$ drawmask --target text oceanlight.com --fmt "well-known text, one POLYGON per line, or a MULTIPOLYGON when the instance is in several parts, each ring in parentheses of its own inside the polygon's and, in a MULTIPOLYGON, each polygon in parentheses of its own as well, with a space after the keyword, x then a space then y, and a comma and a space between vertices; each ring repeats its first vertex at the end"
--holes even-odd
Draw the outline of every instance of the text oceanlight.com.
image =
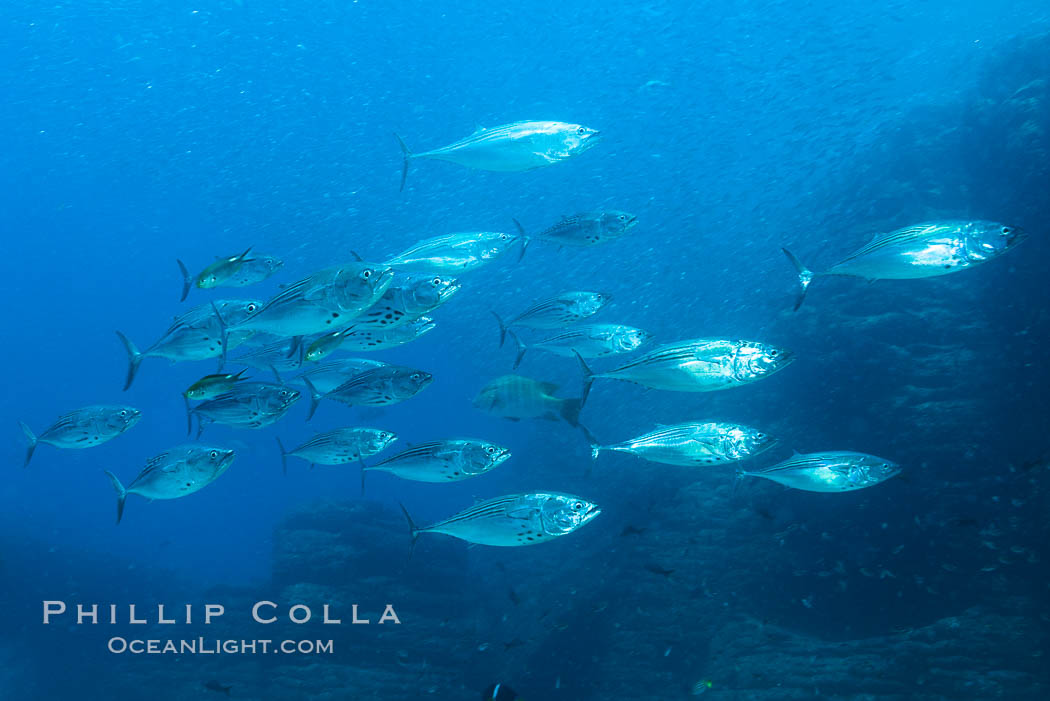
POLYGON ((286 640, 276 641, 264 639, 250 640, 229 639, 225 640, 200 638, 176 640, 140 639, 126 639, 122 637, 112 637, 107 644, 109 652, 117 654, 226 654, 230 655, 243 654, 333 654, 334 645, 332 640, 286 640))

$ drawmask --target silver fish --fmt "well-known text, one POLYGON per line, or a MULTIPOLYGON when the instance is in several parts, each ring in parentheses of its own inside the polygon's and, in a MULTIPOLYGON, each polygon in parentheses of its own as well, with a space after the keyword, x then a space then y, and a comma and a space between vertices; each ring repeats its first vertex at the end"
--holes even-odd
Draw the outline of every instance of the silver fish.
POLYGON ((287 473, 287 456, 294 456, 309 462, 312 469, 314 464, 337 465, 360 461, 384 450, 399 437, 393 432, 370 428, 355 427, 336 429, 318 434, 292 450, 285 450, 280 438, 276 439, 281 453, 282 469, 287 473))
POLYGON ((573 426, 579 425, 579 415, 583 401, 574 398, 562 399, 555 396, 557 385, 518 375, 505 375, 491 381, 482 388, 472 403, 475 407, 490 414, 516 421, 525 418, 541 418, 551 420, 563 419, 573 426))
POLYGON ((692 339, 662 346, 614 370, 600 373, 592 373, 582 358, 577 356, 585 376, 583 395, 586 400, 593 380, 600 378, 624 380, 655 389, 692 392, 704 392, 726 389, 757 381, 782 369, 793 361, 794 355, 789 351, 766 344, 746 341, 716 339, 712 340, 692 339))
POLYGON ((249 255, 251 247, 240 254, 218 259, 196 276, 191 275, 182 261, 176 259, 183 277, 183 284, 181 301, 185 300, 192 286, 202 289, 209 289, 222 286, 231 287, 243 287, 263 281, 273 275, 284 264, 278 257, 263 255, 249 255))
POLYGON ((237 383, 246 379, 243 375, 248 370, 244 369, 235 374, 224 373, 204 376, 190 386, 183 394, 186 399, 197 401, 213 398, 231 390, 237 383))
POLYGON ((744 425, 720 422, 688 422, 665 426, 623 442, 605 445, 592 440, 592 458, 597 459, 601 451, 614 451, 632 454, 652 462, 680 466, 694 466, 729 463, 753 457, 773 446, 776 441, 767 434, 744 425))
POLYGON ((332 329, 346 326, 358 315, 377 301, 393 281, 393 272, 388 267, 371 265, 366 263, 352 263, 347 265, 325 269, 289 286, 268 301, 252 315, 237 324, 223 318, 228 330, 248 330, 268 332, 280 336, 295 336, 326 332, 332 329))
POLYGON ((321 394, 308 378, 303 379, 310 391, 311 405, 307 420, 313 416, 321 399, 332 399, 353 406, 357 405, 370 406, 386 406, 402 402, 414 396, 431 384, 433 377, 430 373, 413 368, 394 365, 386 365, 359 373, 329 392, 321 394))
POLYGON ((300 381, 309 380, 320 394, 325 394, 330 392, 350 379, 366 371, 389 365, 382 361, 358 358, 344 358, 306 366, 309 368, 293 379, 300 381))
POLYGON ((517 172, 530 170, 559 162, 584 152, 595 145, 599 138, 599 131, 581 125, 552 121, 521 121, 491 128, 479 128, 470 136, 438 149, 417 153, 411 152, 401 137, 396 135, 404 156, 401 186, 403 191, 410 160, 421 158, 441 160, 480 170, 499 172, 517 172))
POLYGON ((365 467, 362 474, 362 491, 364 482, 364 472, 372 470, 388 472, 406 480, 436 483, 463 480, 483 474, 497 467, 511 457, 510 451, 493 443, 471 439, 450 439, 416 445, 369 467, 365 467))
MULTIPOLYGON (((116 332, 125 347, 129 363, 124 390, 129 389, 145 357, 164 357, 174 362, 225 357, 225 351, 222 324, 215 314, 217 308, 227 324, 241 322, 263 307, 257 300, 220 300, 215 302, 198 306, 175 318, 168 330, 153 344, 142 353, 122 332, 116 332)), ((250 331, 240 331, 227 334, 225 342, 229 348, 237 347, 252 335, 250 331)))
POLYGON ((576 354, 587 359, 632 352, 650 340, 652 335, 643 330, 633 327, 615 324, 593 324, 576 326, 553 336, 532 344, 524 344, 513 331, 507 331, 518 347, 517 356, 513 367, 516 369, 520 364, 527 350, 534 349, 565 357, 572 357, 576 354))
POLYGON ((608 293, 583 291, 570 291, 541 301, 504 323, 500 316, 492 311, 500 327, 500 348, 504 345, 507 330, 513 326, 522 326, 537 329, 554 329, 564 327, 594 315, 608 304, 613 297, 608 293))
MULTIPOLYGON (((631 213, 615 210, 607 210, 582 213, 563 217, 559 222, 535 235, 537 239, 572 247, 585 247, 594 246, 621 238, 630 232, 638 223, 637 217, 631 213)), ((524 238, 524 229, 518 224, 519 230, 524 238)))
POLYGON ((192 407, 187 403, 188 434, 192 428, 192 418, 195 414, 198 419, 198 438, 206 421, 242 428, 257 429, 273 424, 285 415, 291 407, 300 397, 300 392, 284 385, 261 382, 242 382, 229 391, 192 407))
POLYGON ((497 258, 522 239, 517 235, 500 232, 463 232, 439 236, 422 240, 388 260, 386 264, 399 270, 445 273, 464 273, 477 268, 497 258))
POLYGON ((495 546, 520 546, 538 544, 572 533, 600 514, 600 508, 595 504, 573 495, 554 492, 543 492, 503 496, 484 501, 447 519, 423 528, 416 527, 406 509, 402 508, 409 525, 413 546, 420 535, 427 533, 440 533, 477 544, 495 546))
POLYGON ((798 271, 800 291, 795 304, 796 310, 800 307, 814 278, 820 276, 851 276, 870 280, 901 279, 916 279, 943 275, 964 270, 997 257, 1012 249, 1028 237, 1021 229, 990 221, 945 221, 923 223, 876 236, 868 244, 825 271, 815 272, 808 269, 787 249, 782 250, 798 271))
POLYGON ((831 451, 811 454, 796 454, 791 458, 775 465, 759 470, 738 472, 739 476, 762 477, 792 488, 816 492, 839 492, 856 490, 876 485, 900 473, 902 468, 894 462, 868 454, 845 451, 831 451))
POLYGON ((43 443, 65 449, 82 449, 97 446, 118 436, 130 429, 141 419, 141 411, 129 406, 94 405, 75 410, 62 416, 38 436, 23 422, 19 422, 28 443, 24 466, 28 466, 38 444, 43 443))
POLYGON ((352 326, 346 329, 322 336, 313 341, 304 354, 307 362, 317 362, 338 349, 350 352, 359 352, 376 351, 403 345, 417 339, 435 328, 435 323, 429 316, 423 316, 395 327, 381 329, 352 326))
POLYGON ((358 329, 369 328, 385 329, 394 328, 427 314, 448 301, 461 287, 455 279, 433 275, 412 277, 403 284, 389 287, 378 301, 354 320, 354 327, 358 329))
POLYGON ((264 371, 284 372, 298 370, 302 365, 305 348, 302 337, 293 337, 255 347, 250 347, 238 354, 227 359, 231 364, 244 365, 264 371))
POLYGON ((196 492, 214 481, 233 463, 234 451, 222 448, 194 445, 186 445, 173 448, 150 459, 134 481, 126 489, 112 472, 105 471, 118 495, 117 508, 117 524, 121 520, 126 499, 129 494, 137 494, 150 500, 179 498, 196 492))

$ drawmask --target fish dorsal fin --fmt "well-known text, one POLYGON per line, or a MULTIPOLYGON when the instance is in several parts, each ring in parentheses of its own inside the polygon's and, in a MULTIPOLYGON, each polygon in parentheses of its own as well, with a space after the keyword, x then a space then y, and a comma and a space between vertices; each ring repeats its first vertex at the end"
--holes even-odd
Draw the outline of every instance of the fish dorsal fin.
POLYGON ((474 127, 474 131, 473 134, 478 134, 483 132, 487 129, 479 123, 475 123, 474 127))
POLYGON ((245 260, 246 257, 250 252, 252 248, 250 245, 249 247, 242 252, 242 253, 237 256, 235 256, 234 260, 241 261, 245 260))

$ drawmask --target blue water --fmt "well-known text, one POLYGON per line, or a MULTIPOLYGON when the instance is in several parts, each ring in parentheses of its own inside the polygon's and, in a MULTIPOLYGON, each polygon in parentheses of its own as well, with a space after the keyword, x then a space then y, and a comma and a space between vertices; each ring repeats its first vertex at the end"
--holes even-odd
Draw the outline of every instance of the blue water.
MULTIPOLYGON (((475 698, 489 682, 513 683, 528 699, 686 699, 697 680, 711 678, 715 698, 1041 698, 1049 683, 1035 653, 1046 652, 1048 306, 1045 280, 1050 182, 1050 13, 1045 2, 653 2, 633 6, 539 1, 484 9, 472 3, 401 7, 377 2, 88 2, 0 6, 0 226, 5 287, 4 480, 0 482, 0 668, 3 699, 221 698, 201 683, 219 679, 237 698, 475 698), (268 298, 286 284, 353 255, 381 261, 419 239, 457 230, 539 231, 567 214, 602 208, 630 210, 642 223, 624 240, 584 250, 534 244, 519 264, 512 253, 461 278, 465 289, 434 315, 438 329, 414 343, 376 357, 433 372, 434 385, 410 401, 375 413, 326 402, 308 425, 304 399, 278 425, 254 432, 209 425, 203 439, 238 451, 229 473, 191 498, 150 503, 133 495, 119 527, 107 469, 130 481, 149 457, 186 440, 181 390, 216 365, 146 359, 131 391, 120 392, 127 362, 115 329, 146 348, 188 307, 218 298, 268 298), (268 685, 266 669, 106 654, 108 632, 40 625, 41 601, 198 604, 231 596, 279 600, 286 585, 274 532, 326 501, 359 502, 357 468, 281 469, 274 435, 290 446, 320 430, 356 423, 394 430, 403 444, 466 434, 507 445, 515 457, 490 475, 451 485, 426 485, 373 474, 367 492, 385 526, 357 542, 376 547, 374 570, 403 585, 402 626, 368 665, 400 676, 318 684, 310 661, 337 667, 374 647, 375 627, 350 636, 337 655, 297 662, 281 674, 305 686, 268 685), (782 440, 769 462, 798 450, 848 449, 883 455, 905 465, 902 477, 861 493, 823 496, 749 482, 734 487, 731 467, 700 473, 611 454, 592 467, 584 436, 561 422, 499 420, 470 406, 479 388, 513 364, 489 312, 508 314, 564 289, 607 289, 616 301, 595 320, 640 326, 664 342, 695 337, 748 338, 790 347, 799 359, 782 373, 749 387, 699 396, 596 383, 582 419, 603 440, 622 440, 663 423, 708 418, 759 425, 782 440), (1015 635, 1016 655, 977 633, 950 687, 928 677, 944 660, 888 673, 886 694, 848 670, 834 683, 802 685, 772 657, 729 665, 733 626, 746 617, 812 641, 814 657, 828 655, 824 642, 878 639, 925 627, 945 637, 975 609, 1034 626, 1015 635), (817 280, 801 312, 790 312, 796 284, 781 245, 821 270, 866 242, 872 233, 936 218, 985 218, 1023 226, 1032 236, 1021 249, 970 272, 922 281, 817 280), (581 532, 543 548, 495 550, 425 538, 406 566, 408 535, 396 506, 402 501, 420 524, 443 518, 483 498, 535 489, 572 492, 602 504, 603 514, 581 532), (603 143, 566 163, 524 173, 489 173, 433 161, 413 162, 402 194, 396 132, 419 151, 519 118, 563 120, 601 129, 603 143), (18 419, 38 430, 80 405, 124 402, 144 411, 139 426, 99 448, 75 452, 41 445, 27 470, 18 419), (280 274, 254 288, 193 292, 181 305, 177 257, 195 269, 250 246, 286 261, 280 274), (396 655, 442 668, 434 650, 449 650, 444 675, 395 663, 396 655), (976 671, 971 663, 994 651, 1016 666, 976 671), (55 680, 56 649, 78 660, 55 680), (742 676, 749 665, 770 666, 760 681, 742 676), (654 563, 677 572, 666 579, 645 567, 654 563), (544 611, 569 610, 551 627, 544 611)), ((572 360, 530 352, 520 371, 578 394, 581 374, 572 360)), ((774 652, 775 639, 741 647, 774 652)), ((338 526, 352 542, 360 524, 338 526)))

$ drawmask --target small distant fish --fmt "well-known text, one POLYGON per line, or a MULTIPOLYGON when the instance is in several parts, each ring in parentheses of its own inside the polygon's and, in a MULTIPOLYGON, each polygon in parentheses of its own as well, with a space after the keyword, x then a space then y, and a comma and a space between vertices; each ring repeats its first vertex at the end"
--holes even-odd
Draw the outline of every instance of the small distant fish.
POLYGON ((475 407, 491 414, 516 421, 525 418, 540 418, 552 420, 563 419, 573 426, 579 425, 579 414, 582 407, 582 400, 574 398, 562 399, 555 396, 558 386, 552 383, 538 381, 528 377, 517 375, 505 375, 491 381, 482 388, 472 403, 475 407))
POLYGON ((192 419, 195 414, 198 419, 198 438, 206 422, 213 422, 240 428, 257 429, 273 424, 285 415, 300 397, 300 392, 284 385, 261 382, 243 382, 236 385, 229 391, 192 407, 187 406, 187 422, 188 434, 192 429, 192 419))
POLYGON ((436 327, 435 323, 429 316, 423 316, 404 324, 386 329, 352 327, 320 337, 311 343, 304 354, 307 362, 315 362, 325 358, 337 349, 352 352, 364 352, 381 350, 406 344, 419 338, 436 327))
POLYGON ((429 373, 415 368, 393 365, 385 365, 358 374, 327 393, 320 393, 308 378, 303 378, 310 391, 311 405, 307 420, 313 416, 322 399, 331 399, 353 406, 387 406, 407 400, 416 395, 432 383, 434 377, 429 373))
POLYGON ((497 258, 519 242, 519 236, 500 232, 464 232, 444 235, 422 240, 387 261, 386 265, 401 270, 414 270, 426 272, 453 273, 464 273, 477 268, 497 258))
POLYGON ((608 372, 593 373, 581 357, 577 356, 585 377, 583 396, 585 400, 595 379, 602 378, 624 380, 655 389, 691 392, 704 392, 726 389, 757 381, 782 369, 793 361, 794 355, 789 351, 766 344, 747 341, 716 339, 693 339, 661 346, 628 363, 608 372))
POLYGON ((336 429, 318 434, 292 450, 285 450, 280 438, 275 438, 281 453, 282 470, 287 474, 287 456, 293 456, 307 461, 312 468, 314 464, 336 465, 359 462, 384 450, 399 437, 393 432, 371 428, 354 427, 336 429))
POLYGON ((194 493, 217 479, 233 463, 234 451, 228 449, 196 445, 187 445, 173 448, 150 459, 136 478, 126 489, 111 471, 105 471, 118 495, 117 510, 117 523, 121 522, 126 498, 130 494, 137 494, 151 500, 179 498, 194 493))
POLYGON ((360 358, 340 358, 306 366, 306 369, 294 379, 302 382, 308 379, 321 395, 330 392, 352 378, 366 371, 389 365, 382 361, 360 358))
POLYGON ((704 679, 699 681, 693 686, 692 695, 696 696, 704 694, 713 687, 713 681, 704 679))
POLYGON ((458 481, 484 474, 500 465, 512 456, 509 450, 490 442, 472 439, 449 439, 416 445, 362 470, 362 489, 365 472, 374 470, 388 472, 403 479, 426 482, 439 482, 458 481))
MULTIPOLYGON (((637 217, 627 212, 613 210, 582 213, 570 216, 564 216, 559 222, 535 235, 537 239, 571 247, 585 247, 594 246, 621 238, 631 231, 638 223, 637 217)), ((528 241, 523 228, 518 224, 521 234, 528 241)))
POLYGON ((404 189, 410 161, 414 159, 423 158, 447 161, 474 169, 499 172, 515 172, 526 171, 556 163, 582 153, 595 145, 599 138, 599 131, 581 125, 552 121, 521 121, 487 129, 480 127, 470 136, 440 148, 414 154, 399 136, 395 135, 401 147, 404 159, 400 190, 404 189))
POLYGON ((668 578, 676 571, 673 569, 668 569, 654 563, 648 563, 642 566, 646 571, 668 578))
POLYGON ((243 343, 251 336, 251 332, 237 332, 226 334, 224 339, 222 320, 227 324, 238 323, 261 309, 261 304, 254 300, 222 300, 198 306, 175 318, 172 324, 158 340, 144 351, 140 351, 122 332, 116 332, 123 344, 128 357, 128 369, 124 389, 129 389, 135 378, 142 362, 147 357, 164 357, 174 362, 226 357, 226 351, 243 343), (222 319, 215 315, 216 308, 221 313, 222 319))
POLYGON ((510 600, 515 606, 519 606, 521 602, 521 598, 512 587, 508 592, 508 596, 510 600))
POLYGON ((498 314, 491 312, 498 322, 500 330, 500 348, 504 345, 507 330, 514 325, 537 329, 554 329, 564 327, 594 315, 608 304, 613 297, 608 293, 584 291, 572 291, 563 293, 537 303, 521 313, 511 318, 505 324, 498 314))
POLYGON ((632 535, 641 535, 645 533, 647 529, 643 527, 636 527, 628 523, 621 532, 621 537, 624 537, 632 535))
POLYGON ((285 337, 323 333, 345 326, 379 299, 393 281, 393 271, 388 267, 360 262, 355 262, 346 265, 324 269, 285 288, 245 319, 235 323, 224 315, 222 319, 228 331, 247 330, 264 332, 285 337))
POLYGON ((923 223, 876 236, 868 244, 821 273, 808 270, 788 249, 781 249, 798 271, 800 290, 794 308, 799 309, 813 279, 819 276, 851 276, 870 280, 905 279, 917 279, 943 275, 964 270, 997 257, 1012 249, 1028 237, 1020 228, 989 221, 944 221, 923 223))
POLYGON ((526 644, 525 641, 520 638, 515 638, 509 642, 502 643, 504 647, 504 653, 518 647, 524 646, 526 644))
POLYGON ((901 472, 900 465, 879 457, 861 453, 845 451, 830 451, 810 454, 797 454, 787 460, 769 467, 753 471, 739 471, 738 475, 766 478, 792 488, 815 492, 839 492, 855 490, 873 486, 889 479, 901 472))
POLYGON ((371 328, 385 329, 394 328, 418 318, 434 310, 446 302, 462 287, 455 279, 442 277, 438 275, 431 275, 421 278, 411 278, 403 284, 388 288, 375 304, 360 314, 354 321, 354 327, 358 329, 371 328))
POLYGON ((245 287, 262 281, 273 275, 284 264, 278 257, 264 255, 249 255, 251 247, 240 254, 218 259, 196 276, 191 276, 182 260, 177 261, 184 280, 180 302, 185 300, 192 286, 202 289, 209 289, 222 286, 229 287, 245 287))
POLYGON ((526 344, 512 331, 507 332, 516 343, 518 350, 513 368, 517 370, 527 350, 534 349, 570 358, 577 354, 581 357, 591 359, 632 352, 648 342, 653 336, 647 332, 634 327, 616 324, 592 324, 573 327, 553 336, 531 344, 526 344))
POLYGON ((229 696, 232 689, 232 685, 223 685, 216 681, 210 680, 203 685, 206 690, 224 694, 229 696))
POLYGON ((494 546, 521 546, 542 543, 573 532, 590 521, 600 513, 600 508, 595 504, 572 495, 554 492, 542 492, 502 496, 482 502, 447 519, 423 528, 417 528, 406 510, 402 508, 409 525, 413 545, 421 534, 428 533, 440 533, 461 539, 471 543, 494 546))
POLYGON ((141 418, 141 413, 138 409, 128 406, 95 405, 81 408, 61 416, 38 436, 23 422, 19 422, 27 441, 27 448, 24 466, 28 466, 38 444, 43 443, 64 449, 84 449, 102 444, 124 433, 136 424, 141 418))
POLYGON ((608 450, 629 453, 653 462, 679 466, 692 466, 729 463, 753 457, 770 448, 776 441, 768 434, 740 424, 716 422, 689 422, 678 424, 662 426, 657 429, 621 443, 602 445, 592 441, 592 458, 596 460, 600 452, 608 450))
POLYGON ((243 380, 243 374, 248 370, 242 370, 235 374, 215 374, 204 376, 189 387, 183 394, 186 399, 193 400, 199 400, 210 399, 229 391, 239 382, 243 380))

